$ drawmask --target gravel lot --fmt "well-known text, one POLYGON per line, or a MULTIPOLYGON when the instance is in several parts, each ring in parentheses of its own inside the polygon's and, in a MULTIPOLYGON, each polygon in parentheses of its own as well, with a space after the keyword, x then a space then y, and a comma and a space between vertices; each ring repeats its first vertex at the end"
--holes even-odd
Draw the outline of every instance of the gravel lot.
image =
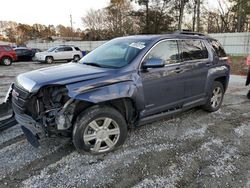
MULTIPOLYGON (((95 156, 78 154, 69 139, 48 139, 43 141, 40 148, 36 149, 28 144, 18 126, 11 128, 0 133, 0 187, 137 187, 246 187, 250 187, 250 148, 249 144, 250 138, 250 102, 245 96, 248 88, 244 86, 245 77, 231 76, 229 88, 226 94, 222 108, 214 113, 208 113, 196 108, 172 118, 146 125, 130 132, 125 145, 116 151, 105 155, 95 156)), ((10 83, 14 80, 17 74, 31 70, 51 66, 32 62, 18 62, 9 67, 0 66, 0 101, 2 101, 10 83)))

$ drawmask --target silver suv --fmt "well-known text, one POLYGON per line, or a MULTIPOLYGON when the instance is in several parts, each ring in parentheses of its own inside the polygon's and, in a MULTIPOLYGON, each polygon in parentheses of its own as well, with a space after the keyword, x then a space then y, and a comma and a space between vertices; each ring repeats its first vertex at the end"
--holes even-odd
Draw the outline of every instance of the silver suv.
POLYGON ((65 60, 69 61, 73 60, 74 61, 78 61, 82 58, 82 54, 81 50, 77 47, 71 46, 58 46, 50 48, 46 51, 42 52, 39 52, 35 54, 35 60, 39 61, 40 62, 45 62, 49 64, 53 63, 55 61, 65 60))

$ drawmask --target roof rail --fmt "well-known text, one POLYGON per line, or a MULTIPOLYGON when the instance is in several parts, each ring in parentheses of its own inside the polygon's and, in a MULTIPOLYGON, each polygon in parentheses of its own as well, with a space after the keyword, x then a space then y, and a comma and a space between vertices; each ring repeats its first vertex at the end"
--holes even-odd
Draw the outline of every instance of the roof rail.
POLYGON ((189 30, 177 30, 179 31, 175 31, 174 34, 178 34, 191 35, 205 36, 207 35, 198 32, 194 32, 189 30))

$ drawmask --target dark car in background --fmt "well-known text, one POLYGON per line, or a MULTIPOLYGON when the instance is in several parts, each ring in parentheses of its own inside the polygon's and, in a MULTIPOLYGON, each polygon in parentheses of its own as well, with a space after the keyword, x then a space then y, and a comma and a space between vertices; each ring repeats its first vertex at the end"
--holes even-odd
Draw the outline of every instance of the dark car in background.
POLYGON ((70 63, 33 71, 18 75, 15 82, 10 88, 5 101, 11 102, 15 117, 30 143, 36 147, 40 146, 38 139, 55 135, 72 137, 74 144, 78 151, 98 154, 112 151, 123 144, 127 136, 127 131, 138 126, 180 113, 194 107, 199 106, 209 112, 217 111, 221 106, 224 94, 228 85, 230 68, 226 54, 218 41, 208 36, 197 33, 185 32, 179 32, 174 34, 162 35, 147 35, 123 37, 114 39, 99 47, 85 56, 77 63, 70 63))
POLYGON ((32 59, 35 55, 36 51, 28 48, 26 47, 18 47, 13 49, 15 50, 15 51, 17 55, 17 60, 20 61, 31 61, 32 59))
POLYGON ((0 62, 2 65, 9 66, 13 63, 12 62, 17 60, 16 52, 9 46, 7 45, 0 45, 0 62))

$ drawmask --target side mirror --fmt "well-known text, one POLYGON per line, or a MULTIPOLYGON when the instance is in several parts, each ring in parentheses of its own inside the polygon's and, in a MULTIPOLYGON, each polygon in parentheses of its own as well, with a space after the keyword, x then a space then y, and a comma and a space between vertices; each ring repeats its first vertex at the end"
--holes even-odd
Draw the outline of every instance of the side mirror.
POLYGON ((164 60, 157 58, 152 58, 150 59, 149 59, 145 62, 144 62, 142 66, 144 68, 142 69, 153 68, 160 68, 165 66, 165 64, 164 60))

